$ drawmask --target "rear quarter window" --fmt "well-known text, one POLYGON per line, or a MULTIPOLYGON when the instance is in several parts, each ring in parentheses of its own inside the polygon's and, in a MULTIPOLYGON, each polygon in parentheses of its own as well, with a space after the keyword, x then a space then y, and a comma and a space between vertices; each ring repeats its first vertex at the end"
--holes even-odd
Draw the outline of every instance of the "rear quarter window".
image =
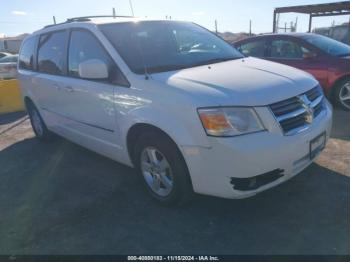
POLYGON ((23 43, 19 57, 19 68, 21 69, 30 70, 34 70, 34 57, 36 41, 36 38, 33 37, 28 39, 23 43))

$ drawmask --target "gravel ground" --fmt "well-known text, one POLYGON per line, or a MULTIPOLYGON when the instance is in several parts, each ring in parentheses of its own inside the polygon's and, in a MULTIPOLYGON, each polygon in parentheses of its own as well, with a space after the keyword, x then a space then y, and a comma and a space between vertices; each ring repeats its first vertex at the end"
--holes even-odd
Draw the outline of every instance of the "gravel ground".
POLYGON ((331 141, 316 162, 295 178, 273 189, 248 199, 240 200, 227 200, 197 195, 191 205, 181 208, 162 208, 149 199, 133 169, 119 164, 62 139, 46 144, 38 142, 34 137, 28 120, 24 114, 0 115, 0 254, 191 254, 195 253, 218 254, 350 254, 350 112, 335 111, 334 128, 331 141))

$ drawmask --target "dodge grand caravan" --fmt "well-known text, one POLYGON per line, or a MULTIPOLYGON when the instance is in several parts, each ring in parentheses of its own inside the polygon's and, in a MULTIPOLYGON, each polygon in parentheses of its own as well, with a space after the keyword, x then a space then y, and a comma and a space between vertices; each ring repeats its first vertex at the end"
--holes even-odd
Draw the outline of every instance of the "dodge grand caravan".
POLYGON ((101 19, 101 18, 73 18, 64 23, 47 27, 32 34, 22 44, 19 60, 19 76, 24 99, 33 129, 38 139, 46 141, 55 133, 85 147, 129 166, 137 168, 146 187, 153 198, 164 204, 179 204, 189 198, 193 192, 227 198, 245 198, 275 186, 293 177, 307 167, 324 148, 331 132, 332 109, 317 81, 307 73, 287 66, 254 58, 244 58, 238 51, 211 32, 193 23, 175 21, 141 20, 130 18, 101 19))

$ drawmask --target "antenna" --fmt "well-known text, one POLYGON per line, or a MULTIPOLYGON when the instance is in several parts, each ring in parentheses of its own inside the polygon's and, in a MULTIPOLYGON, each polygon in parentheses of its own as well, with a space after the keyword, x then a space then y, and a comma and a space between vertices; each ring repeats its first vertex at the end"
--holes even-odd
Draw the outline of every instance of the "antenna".
POLYGON ((131 9, 132 16, 134 16, 134 12, 133 7, 132 0, 129 0, 130 9, 131 9))
POLYGON ((53 17, 53 21, 56 26, 56 19, 54 15, 53 17))
POLYGON ((113 14, 113 18, 116 18, 116 12, 114 6, 112 10, 113 14))

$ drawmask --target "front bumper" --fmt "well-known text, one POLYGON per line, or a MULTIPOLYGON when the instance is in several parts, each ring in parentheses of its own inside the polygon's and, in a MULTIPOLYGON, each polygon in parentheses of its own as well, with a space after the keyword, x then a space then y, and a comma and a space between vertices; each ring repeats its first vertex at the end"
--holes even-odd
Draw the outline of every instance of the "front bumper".
POLYGON ((310 141, 324 132, 326 133, 328 141, 330 135, 332 124, 332 110, 331 105, 327 102, 323 111, 314 121, 310 128, 298 134, 291 136, 284 136, 279 125, 267 108, 262 107, 256 109, 266 127, 267 131, 235 137, 223 138, 208 137, 211 146, 209 148, 201 147, 183 146, 181 148, 191 176, 194 191, 201 194, 216 196, 226 198, 246 198, 284 182, 296 175, 312 163, 310 156, 310 141), (237 190, 236 184, 239 179, 252 178, 264 174, 267 178, 269 173, 278 170, 283 171, 281 176, 261 184, 261 185, 251 190, 237 190))

